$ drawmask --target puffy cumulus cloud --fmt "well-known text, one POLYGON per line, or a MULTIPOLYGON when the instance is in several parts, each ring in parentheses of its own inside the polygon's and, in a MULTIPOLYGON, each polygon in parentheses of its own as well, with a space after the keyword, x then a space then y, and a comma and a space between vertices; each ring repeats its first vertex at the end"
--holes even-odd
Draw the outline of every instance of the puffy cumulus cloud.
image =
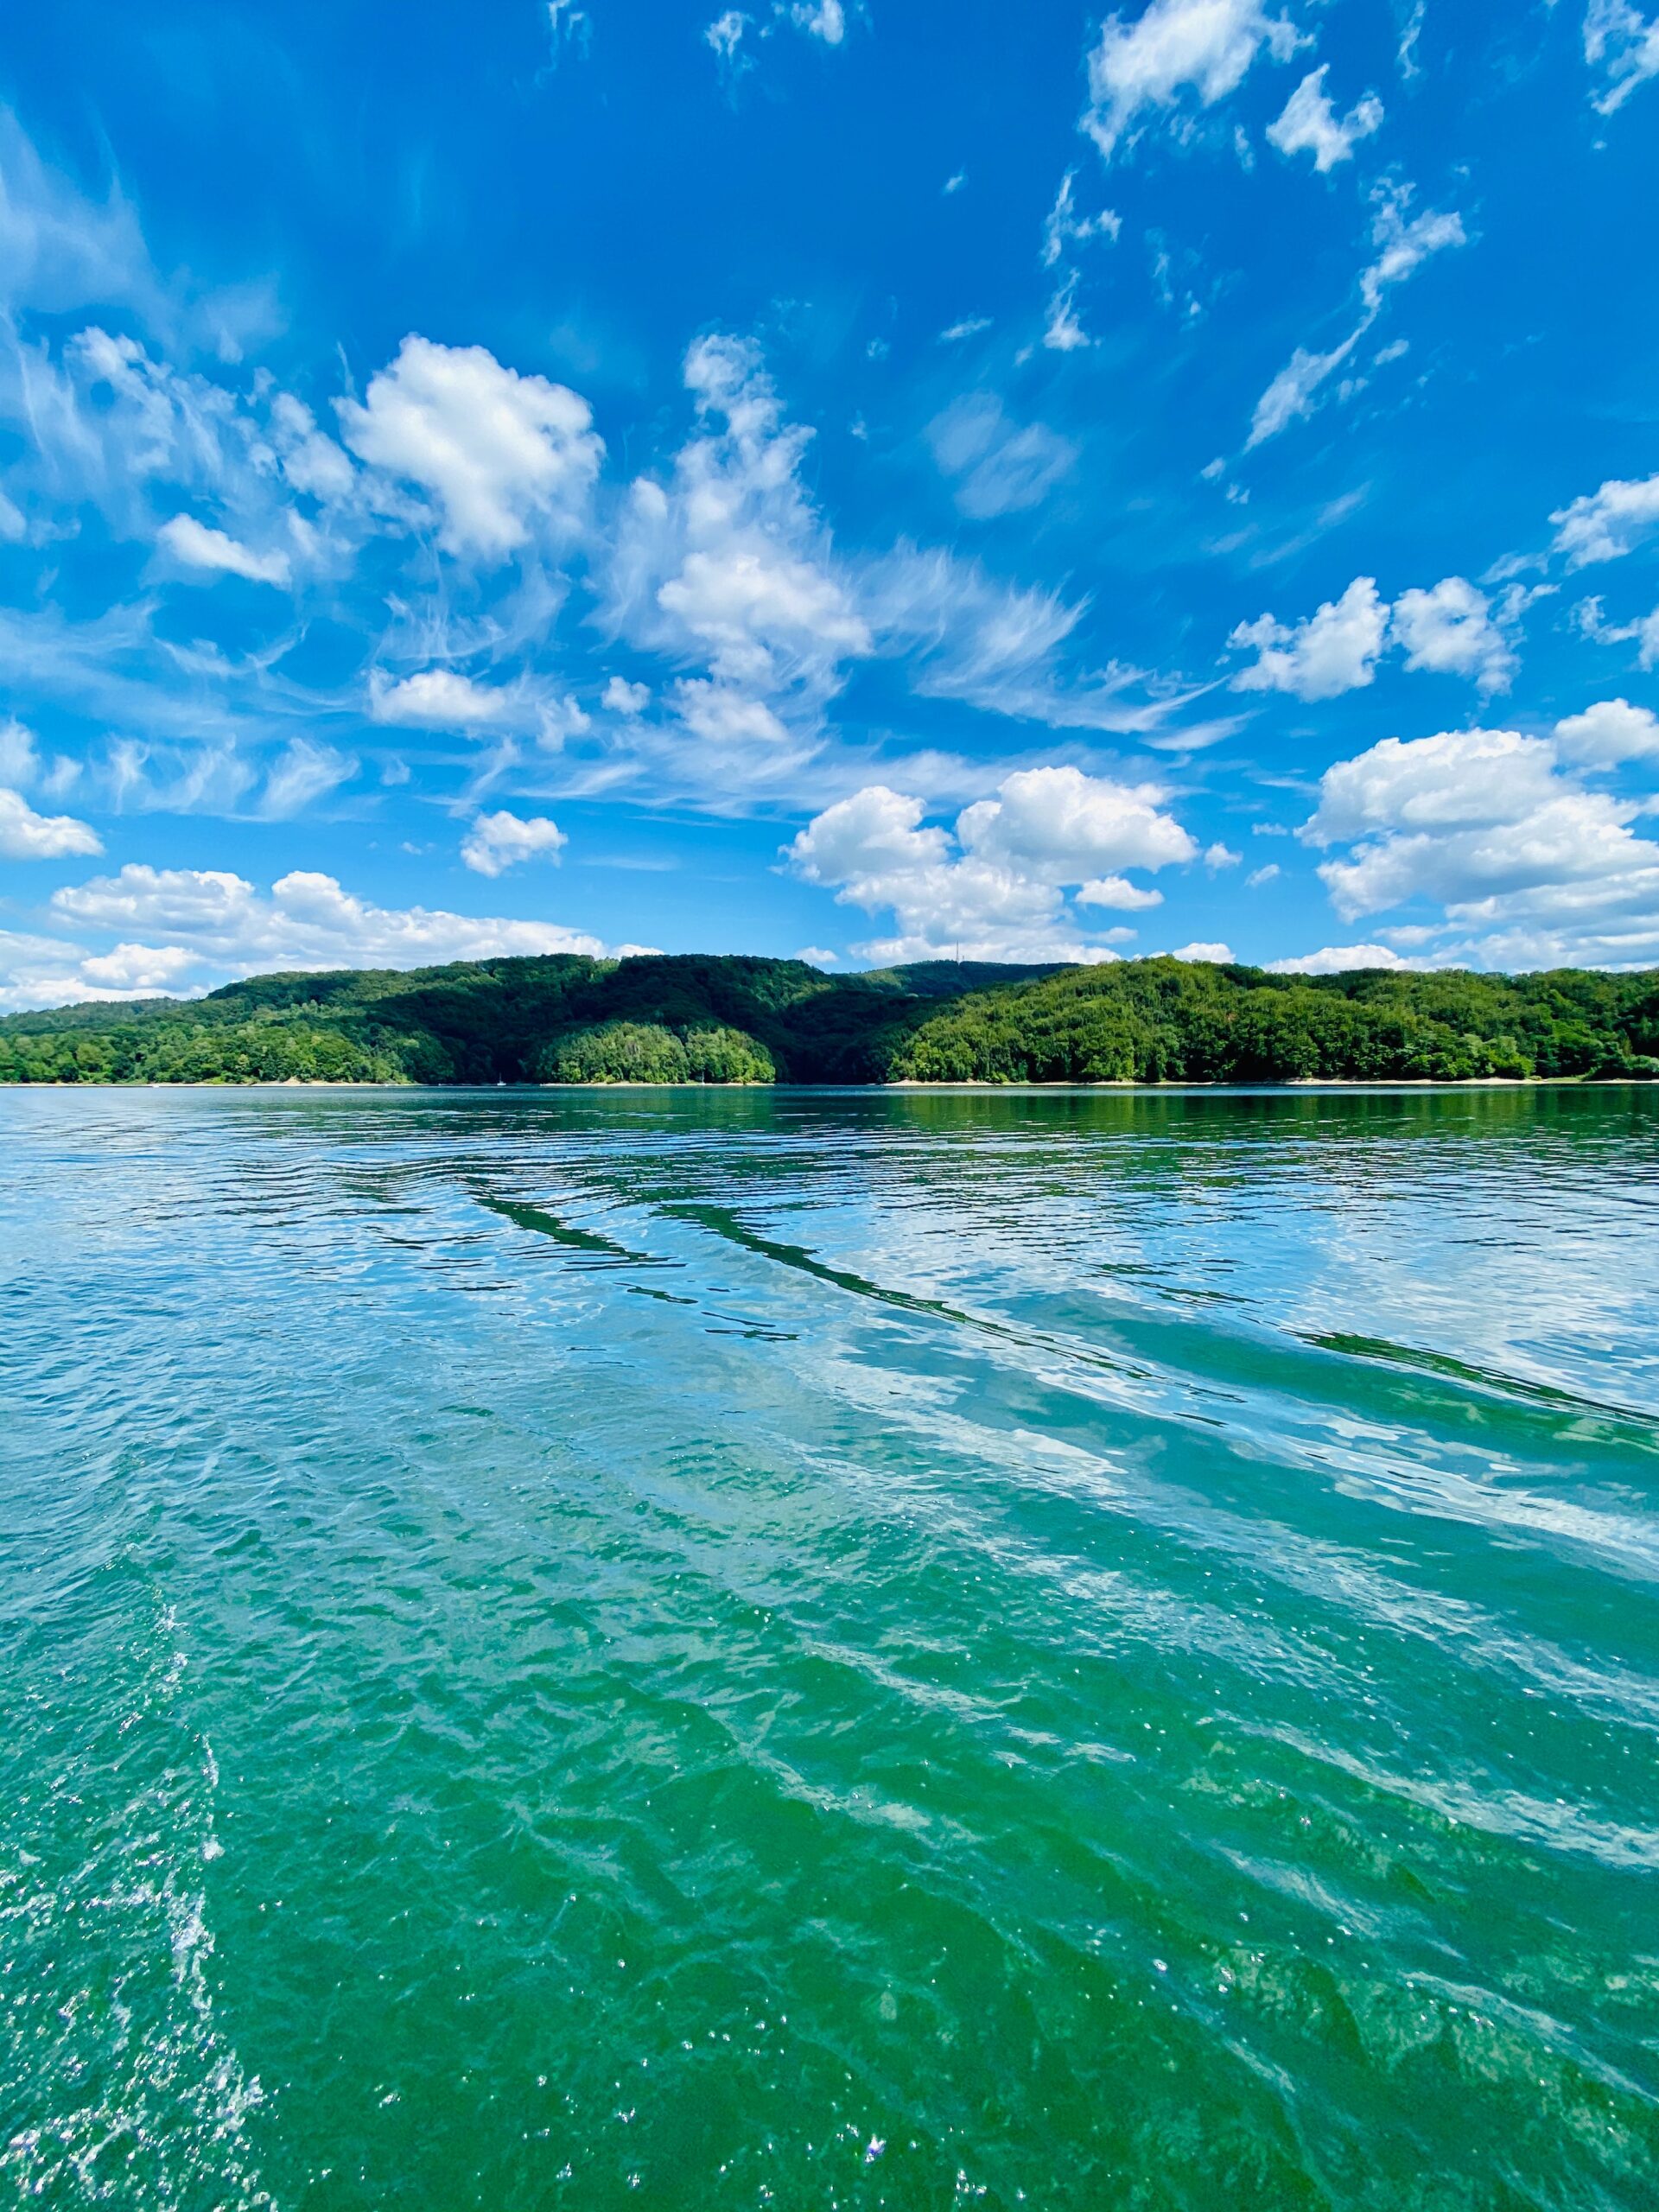
POLYGON ((1605 480, 1595 493, 1580 496, 1549 516, 1556 528, 1554 549, 1573 569, 1625 556, 1659 522, 1659 476, 1658 473, 1643 480, 1605 480))
POLYGON ((470 825, 461 849, 461 860, 469 869, 490 878, 499 877, 512 866, 537 857, 556 861, 568 839, 550 817, 522 818, 505 810, 491 814, 480 814, 470 825))
POLYGON ((1077 461, 1077 448, 1039 422, 1022 426, 1010 421, 995 395, 975 392, 956 401, 931 423, 926 435, 939 468, 954 481, 957 505, 969 518, 986 519, 1035 506, 1077 461))
POLYGON ((96 833, 85 823, 67 816, 45 816, 36 812, 16 791, 0 786, 0 855, 14 861, 41 860, 99 855, 104 849, 96 833))
POLYGON ((556 751, 567 738, 588 732, 592 720, 573 696, 559 694, 524 676, 507 684, 484 683, 450 667, 434 667, 394 680, 381 668, 370 672, 369 709, 372 719, 385 725, 474 735, 530 734, 550 751, 556 751))
POLYGON ((1523 822, 1504 821, 1450 832, 1393 836, 1360 848, 1347 861, 1323 862, 1319 870, 1338 912, 1345 920, 1388 910, 1422 896, 1443 904, 1452 919, 1463 922, 1484 906, 1486 918, 1537 913, 1544 895, 1579 883, 1594 886, 1599 904, 1613 887, 1639 874, 1649 888, 1659 883, 1659 847, 1635 836, 1627 825, 1636 808, 1619 805, 1606 795, 1565 789, 1523 822))
POLYGON ((1231 679, 1235 690, 1282 691, 1306 701, 1330 698, 1373 683, 1376 663, 1383 648, 1389 612, 1372 577, 1357 577, 1336 601, 1322 603, 1313 616, 1293 625, 1282 624, 1270 613, 1236 626, 1227 641, 1233 650, 1255 649, 1257 659, 1231 679))
POLYGON ((1073 894, 1077 904, 1122 911, 1146 911, 1162 905, 1164 893, 1154 887, 1135 885, 1122 875, 1113 875, 1083 881, 1073 894))
POLYGON ((1462 954, 1499 965, 1524 942, 1531 949, 1523 964, 1579 957, 1595 963, 1609 960, 1606 944, 1620 943, 1629 961, 1645 957, 1627 948, 1637 942, 1659 944, 1659 847, 1632 831, 1640 805, 1583 787, 1560 772, 1554 746, 1514 731, 1447 732, 1414 742, 1389 740, 1325 772, 1318 810, 1300 834, 1313 845, 1352 844, 1346 857, 1323 861, 1318 868, 1338 913, 1348 920, 1421 899, 1438 901, 1453 930, 1497 932, 1465 944, 1462 954))
POLYGON ((0 1014, 99 1000, 130 999, 152 995, 159 990, 178 988, 195 963, 193 956, 178 949, 121 944, 105 955, 90 956, 83 946, 68 941, 0 929, 0 1014))
POLYGON ((649 687, 642 682, 632 682, 613 674, 606 683, 601 702, 605 710, 631 717, 642 714, 650 702, 651 694, 649 687))
POLYGON ((1074 884, 1103 871, 1132 867, 1153 870, 1195 860, 1199 849, 1189 834, 1162 806, 1167 794, 1155 785, 1126 785, 1065 766, 1018 771, 1002 780, 995 798, 970 804, 957 819, 957 836, 963 848, 982 859, 999 860, 1048 880, 1074 884))
POLYGON ((680 725, 696 739, 716 747, 757 747, 782 749, 789 745, 790 732, 777 713, 766 702, 741 689, 705 679, 682 679, 675 689, 675 702, 680 725))
POLYGON ((1268 973, 1321 976, 1364 969, 1403 969, 1421 963, 1413 963, 1386 944, 1362 943, 1338 947, 1325 947, 1308 954, 1267 963, 1268 973))
POLYGON ((1605 116, 1615 112, 1640 85, 1659 75, 1659 15, 1646 19, 1628 0, 1588 0, 1583 22, 1583 47, 1586 65, 1603 79, 1603 86, 1592 101, 1597 111, 1605 116))
POLYGON ((162 524, 157 533, 157 541, 182 568, 230 575, 285 588, 292 578, 289 555, 279 548, 258 553, 222 531, 203 524, 191 516, 178 514, 162 524))
POLYGON ((129 863, 118 874, 57 891, 49 906, 60 924, 116 933, 124 942, 156 938, 223 974, 244 975, 272 969, 313 969, 352 966, 406 968, 452 961, 558 952, 601 954, 606 947, 594 936, 549 923, 465 916, 423 907, 389 910, 358 899, 327 874, 295 871, 276 880, 267 895, 235 874, 221 871, 169 870, 129 863))
POLYGON ((570 528, 583 512, 604 452, 587 402, 568 388, 503 365, 483 346, 450 347, 410 334, 393 362, 372 378, 363 402, 337 402, 344 439, 359 459, 394 479, 416 486, 438 504, 440 543, 450 554, 495 564, 528 544, 537 527, 570 528))
POLYGON ((1236 626, 1227 641, 1232 650, 1256 649, 1257 659, 1231 679, 1236 690, 1281 691, 1310 702, 1371 684, 1379 658, 1392 646, 1404 650, 1407 669, 1471 677, 1484 693, 1507 688, 1516 668, 1514 652, 1488 598, 1462 577, 1452 576, 1428 588, 1408 589, 1391 607, 1380 597, 1374 577, 1357 577, 1337 601, 1322 603, 1313 617, 1289 626, 1268 614, 1236 626))
POLYGON ((1108 18, 1088 59, 1089 105, 1082 125, 1108 160, 1149 111, 1168 112, 1188 93, 1203 108, 1211 107, 1236 90, 1264 48, 1280 62, 1289 59, 1302 41, 1287 18, 1269 16, 1256 0, 1153 0, 1138 18, 1127 22, 1116 14, 1108 18))
POLYGON ((183 948, 123 942, 105 954, 88 956, 79 963, 79 979, 94 990, 118 997, 172 992, 200 963, 197 956, 183 948))
POLYGON ((1630 760, 1659 759, 1659 718, 1649 709, 1634 706, 1621 697, 1595 703, 1580 714, 1558 721, 1553 732, 1555 747, 1567 760, 1591 767, 1609 767, 1630 760))
POLYGON ((677 696, 683 721, 695 735, 790 731, 803 747, 817 742, 827 702, 840 687, 843 664, 873 652, 871 631, 801 480, 801 463, 811 432, 786 422, 757 346, 735 338, 712 335, 691 346, 683 372, 696 412, 696 431, 677 454, 669 482, 643 477, 633 485, 607 569, 606 616, 617 631, 688 670, 677 696))
POLYGON ((1235 957, 1231 948, 1223 941, 1198 941, 1175 950, 1168 957, 1179 961, 1205 964, 1230 964, 1235 957))
POLYGON ((378 722, 435 730, 470 730, 494 726, 514 718, 515 696, 504 687, 482 684, 452 668, 431 668, 394 681, 383 670, 372 671, 369 681, 369 706, 372 717, 378 722))
POLYGON ((1384 119, 1382 104, 1373 94, 1365 94, 1344 117, 1339 117, 1324 87, 1329 65, 1324 65, 1304 77, 1288 99, 1286 108, 1265 133, 1270 143, 1288 157, 1303 151, 1313 153, 1316 171, 1323 174, 1351 157, 1356 143, 1376 132, 1384 119))
POLYGON ((1406 651, 1408 669, 1471 677, 1484 693, 1507 689, 1516 666, 1514 653, 1494 618, 1487 598, 1463 577, 1451 575, 1428 589, 1408 589, 1394 604, 1391 620, 1392 635, 1406 651))
POLYGON ((1440 830, 1521 821, 1550 801, 1557 791, 1554 751, 1548 742, 1510 731, 1468 730, 1443 733, 1417 741, 1385 740, 1354 758, 1334 764, 1321 779, 1319 805, 1301 834, 1307 842, 1321 846, 1352 841, 1378 831, 1440 830))
POLYGON ((1070 885, 1107 895, 1084 903, 1131 907, 1154 903, 1156 895, 1096 871, 1133 867, 1151 870, 1194 858, 1198 846, 1160 804, 1164 795, 1154 787, 1122 785, 1068 766, 1017 772, 1005 779, 994 797, 965 808, 951 830, 925 823, 924 802, 881 785, 868 786, 817 815, 785 850, 790 867, 806 880, 834 890, 838 902, 893 915, 897 931, 861 949, 881 962, 929 957, 959 950, 962 957, 988 959, 1099 960, 1115 957, 1100 938, 1084 936, 1065 896, 1070 885))

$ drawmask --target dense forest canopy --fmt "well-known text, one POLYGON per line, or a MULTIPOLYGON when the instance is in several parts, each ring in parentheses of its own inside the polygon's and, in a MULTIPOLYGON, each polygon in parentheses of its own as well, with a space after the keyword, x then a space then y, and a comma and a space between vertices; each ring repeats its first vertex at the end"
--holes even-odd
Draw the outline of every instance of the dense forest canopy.
POLYGON ((446 1084, 644 1083, 1198 1082, 1659 1077, 1659 970, 1623 974, 1562 970, 1509 977, 1461 971, 1365 970, 1312 977, 1159 958, 1059 969, 941 962, 836 977, 799 962, 741 957, 653 956, 617 962, 556 955, 407 971, 350 971, 260 976, 197 999, 93 1003, 0 1019, 0 1082, 37 1084, 321 1081, 446 1084))

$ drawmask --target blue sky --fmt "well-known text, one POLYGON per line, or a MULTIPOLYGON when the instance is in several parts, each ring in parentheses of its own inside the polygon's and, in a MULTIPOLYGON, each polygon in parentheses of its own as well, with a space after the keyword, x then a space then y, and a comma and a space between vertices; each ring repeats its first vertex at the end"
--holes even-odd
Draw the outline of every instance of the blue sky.
POLYGON ((1290 964, 1659 964, 1659 19, 1622 0, 1482 8, 1444 0, 1161 0, 1118 14, 924 0, 583 0, 126 7, 67 0, 8 27, 0 100, 0 1007, 212 985, 256 970, 634 946, 798 954, 843 968, 925 956, 1097 959, 1168 950, 1290 964))

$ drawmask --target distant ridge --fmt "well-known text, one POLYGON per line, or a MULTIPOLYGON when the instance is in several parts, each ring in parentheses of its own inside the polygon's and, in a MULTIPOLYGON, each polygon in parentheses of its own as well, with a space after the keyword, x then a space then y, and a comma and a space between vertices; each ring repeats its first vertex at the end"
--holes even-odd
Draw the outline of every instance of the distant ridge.
POLYGON ((1560 970, 1511 977, 1462 971, 1361 970, 1314 977, 1160 957, 1084 967, 932 962, 836 977, 798 961, 740 956, 647 956, 617 962, 564 955, 460 963, 413 971, 351 970, 258 976, 197 999, 91 1003, 0 1019, 0 1082, 38 1084, 320 1081, 455 1085, 560 1083, 1243 1082, 1659 1078, 1659 974, 1560 970))

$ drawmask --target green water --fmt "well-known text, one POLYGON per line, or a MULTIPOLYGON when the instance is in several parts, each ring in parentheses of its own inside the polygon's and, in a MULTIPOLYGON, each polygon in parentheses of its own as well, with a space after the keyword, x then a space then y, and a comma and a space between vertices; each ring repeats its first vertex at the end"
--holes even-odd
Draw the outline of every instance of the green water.
POLYGON ((1659 1098, 1610 1091, 1435 1095, 0 1093, 0 2203, 323 2212, 895 2208, 1643 2208, 1659 2195, 1659 1098))

